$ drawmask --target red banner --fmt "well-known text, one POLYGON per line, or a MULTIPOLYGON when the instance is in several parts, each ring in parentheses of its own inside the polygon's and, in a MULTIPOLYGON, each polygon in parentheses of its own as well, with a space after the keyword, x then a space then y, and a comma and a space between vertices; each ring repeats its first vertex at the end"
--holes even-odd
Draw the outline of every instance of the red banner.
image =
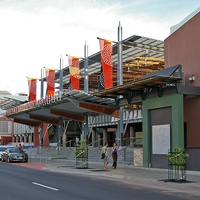
POLYGON ((80 90, 80 73, 79 58, 71 56, 68 56, 69 70, 70 73, 71 87, 72 90, 80 90))
POLYGON ((55 90, 55 69, 52 69, 46 68, 46 74, 47 88, 47 95, 54 96, 55 90))
POLYGON ((36 99, 36 91, 37 79, 33 78, 27 77, 28 78, 28 82, 29 94, 29 101, 35 101, 36 99))
POLYGON ((105 89, 108 89, 113 87, 113 74, 112 57, 112 42, 107 40, 101 39, 99 39, 100 48, 101 56, 101 60, 103 71, 104 83, 105 89))

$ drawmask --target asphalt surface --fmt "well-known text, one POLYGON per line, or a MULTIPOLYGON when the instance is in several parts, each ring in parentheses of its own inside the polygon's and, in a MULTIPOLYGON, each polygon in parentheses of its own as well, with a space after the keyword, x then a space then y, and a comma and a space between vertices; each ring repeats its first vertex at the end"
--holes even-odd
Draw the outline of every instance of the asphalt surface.
POLYGON ((15 163, 19 165, 26 167, 60 173, 76 174, 82 176, 91 176, 96 178, 115 179, 118 181, 122 181, 127 183, 140 185, 146 187, 166 189, 166 192, 181 192, 189 194, 197 195, 200 200, 200 171, 186 171, 186 181, 181 181, 168 180, 168 169, 147 168, 141 167, 136 167, 132 165, 124 164, 118 164, 117 169, 112 169, 112 158, 109 159, 108 171, 103 169, 103 163, 101 159, 95 162, 91 160, 88 163, 88 168, 84 169, 76 168, 76 160, 65 157, 62 155, 56 155, 48 156, 52 154, 45 152, 50 150, 44 150, 43 154, 38 153, 37 149, 27 149, 26 151, 29 155, 29 163, 15 163))
MULTIPOLYGON (((137 167, 130 165, 126 165, 118 164, 117 169, 112 169, 112 159, 108 166, 108 170, 103 170, 103 164, 100 159, 100 162, 88 162, 88 168, 76 168, 76 164, 75 160, 71 160, 55 158, 49 158, 48 159, 42 158, 44 159, 36 160, 32 159, 27 165, 31 166, 31 165, 41 169, 53 172, 61 173, 78 174, 84 176, 92 176, 98 178, 114 179, 128 183, 133 183, 144 187, 157 188, 165 189, 167 193, 168 192, 179 192, 196 196, 200 197, 200 171, 186 171, 186 180, 181 181, 168 180, 168 170, 166 169, 145 168, 141 167, 137 167)), ((25 165, 25 163, 22 164, 25 165)))
MULTIPOLYGON (((179 200, 186 199, 184 200, 198 199, 196 195, 187 193, 178 190, 176 191, 163 188, 149 188, 142 186, 142 187, 135 181, 129 181, 121 179, 120 180, 116 177, 96 176, 91 176, 87 173, 83 174, 78 173, 74 174, 46 171, 50 165, 28 162, 30 163, 0 163, 1 181, 0 180, 1 195, 1 199, 6 200, 20 199, 21 200, 36 200, 34 199, 51 200, 61 199, 70 200, 100 200, 104 199, 115 200, 122 200, 120 199, 129 200, 129 199, 136 200, 161 200, 179 200)), ((100 170, 96 172, 100 173, 100 170)))

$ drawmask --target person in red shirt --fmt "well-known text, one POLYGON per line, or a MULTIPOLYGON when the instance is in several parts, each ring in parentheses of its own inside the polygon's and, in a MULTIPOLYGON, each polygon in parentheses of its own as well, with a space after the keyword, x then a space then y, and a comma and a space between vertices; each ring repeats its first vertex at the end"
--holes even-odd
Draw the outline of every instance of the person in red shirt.
POLYGON ((18 146, 19 149, 23 149, 23 147, 20 143, 18 146))

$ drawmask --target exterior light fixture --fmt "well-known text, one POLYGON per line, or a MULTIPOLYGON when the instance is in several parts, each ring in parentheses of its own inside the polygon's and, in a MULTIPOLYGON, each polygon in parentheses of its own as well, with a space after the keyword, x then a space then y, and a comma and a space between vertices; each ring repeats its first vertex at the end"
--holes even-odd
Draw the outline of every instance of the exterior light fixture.
POLYGON ((192 81, 190 82, 195 81, 195 76, 193 74, 190 78, 189 76, 189 81, 192 81))

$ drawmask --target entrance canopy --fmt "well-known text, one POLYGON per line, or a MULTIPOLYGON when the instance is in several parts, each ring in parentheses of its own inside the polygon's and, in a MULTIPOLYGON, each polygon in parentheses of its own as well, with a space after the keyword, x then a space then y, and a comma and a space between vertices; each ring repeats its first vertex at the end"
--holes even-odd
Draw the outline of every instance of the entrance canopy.
MULTIPOLYGON (((83 91, 84 85, 84 59, 80 59, 81 78, 80 82, 82 91, 74 91, 70 90, 70 82, 69 67, 63 68, 63 76, 60 76, 60 70, 56 74, 56 82, 60 84, 60 77, 63 77, 64 92, 60 92, 52 98, 43 99, 33 102, 29 102, 19 106, 9 109, 6 113, 6 117, 12 117, 15 122, 35 126, 40 126, 41 122, 56 124, 59 124, 60 119, 73 120, 84 122, 86 121, 86 115, 95 116, 101 114, 110 115, 115 117, 119 117, 119 107, 116 95, 120 94, 116 90, 117 84, 118 48, 118 44, 113 44, 113 72, 114 92, 117 92, 114 96, 109 94, 104 96, 107 90, 102 90, 103 96, 98 90, 100 81, 101 65, 101 57, 99 52, 88 57, 89 67, 88 65, 89 82, 89 94, 85 94, 83 91)), ((164 68, 164 45, 163 41, 135 35, 134 35, 122 41, 123 46, 122 50, 123 72, 123 79, 124 85, 119 86, 123 90, 131 89, 126 85, 133 81, 139 82, 142 77, 146 74, 155 72, 164 68)))
POLYGON ((0 109, 5 110, 7 110, 11 108, 16 107, 27 102, 28 100, 28 96, 24 94, 11 95, 9 92, 5 91, 0 91, 0 109))
MULTIPOLYGON (((130 81, 135 80, 142 78, 144 74, 155 72, 155 71, 164 69, 164 43, 163 41, 136 35, 134 35, 122 41, 122 48, 123 82, 126 83, 130 81)), ((89 86, 89 92, 96 92, 99 88, 101 73, 101 56, 100 51, 88 57, 88 70, 89 80, 88 78, 89 86)), ((113 85, 117 86, 118 55, 118 44, 113 44, 113 54, 112 58, 113 68, 113 85)), ((70 82, 69 67, 63 68, 63 81, 65 90, 70 88, 70 82)), ((80 59, 80 76, 81 74, 80 83, 80 87, 82 91, 84 87, 84 59, 80 59)), ((56 74, 56 82, 60 84, 60 70, 56 74)))
POLYGON ((116 98, 120 95, 124 95, 122 96, 127 97, 133 96, 138 94, 142 94, 145 92, 149 91, 149 89, 157 88, 158 89, 162 89, 162 87, 170 86, 174 86, 174 84, 179 83, 182 78, 181 65, 177 65, 175 66, 158 71, 152 73, 146 74, 140 79, 128 82, 122 85, 105 90, 99 91, 93 94, 93 95, 101 97, 116 98), (178 72, 175 71, 179 70, 178 71, 178 72))
POLYGON ((7 110, 6 116, 13 118, 15 122, 38 127, 40 126, 42 122, 59 125, 61 119, 68 120, 73 120, 82 122, 86 122, 86 116, 95 116, 101 114, 106 114, 111 115, 115 117, 119 116, 117 108, 113 99, 106 99, 86 94, 80 91, 74 91, 65 91, 52 98, 42 99, 37 101, 29 102, 20 106, 7 110))
POLYGON ((175 87, 176 89, 176 84, 180 82, 182 79, 180 70, 181 66, 177 65, 160 71, 156 73, 149 74, 138 80, 127 83, 120 86, 117 86, 107 90, 103 90, 96 93, 91 94, 86 94, 81 91, 67 90, 57 95, 52 98, 42 99, 37 101, 29 102, 20 106, 11 109, 6 112, 6 116, 14 118, 14 122, 35 126, 40 126, 42 122, 59 125, 61 119, 68 120, 73 120, 82 122, 86 122, 86 116, 96 116, 100 114, 109 115, 115 117, 119 117, 119 107, 121 106, 120 101, 125 99, 127 100, 124 106, 133 105, 132 100, 135 96, 140 95, 140 99, 138 99, 138 103, 141 103, 145 94, 146 93, 150 93, 152 88, 155 89, 160 90, 164 87, 175 87), (118 100, 118 95, 122 95, 124 97, 122 99, 118 100), (178 70, 180 74, 174 74, 178 70))

